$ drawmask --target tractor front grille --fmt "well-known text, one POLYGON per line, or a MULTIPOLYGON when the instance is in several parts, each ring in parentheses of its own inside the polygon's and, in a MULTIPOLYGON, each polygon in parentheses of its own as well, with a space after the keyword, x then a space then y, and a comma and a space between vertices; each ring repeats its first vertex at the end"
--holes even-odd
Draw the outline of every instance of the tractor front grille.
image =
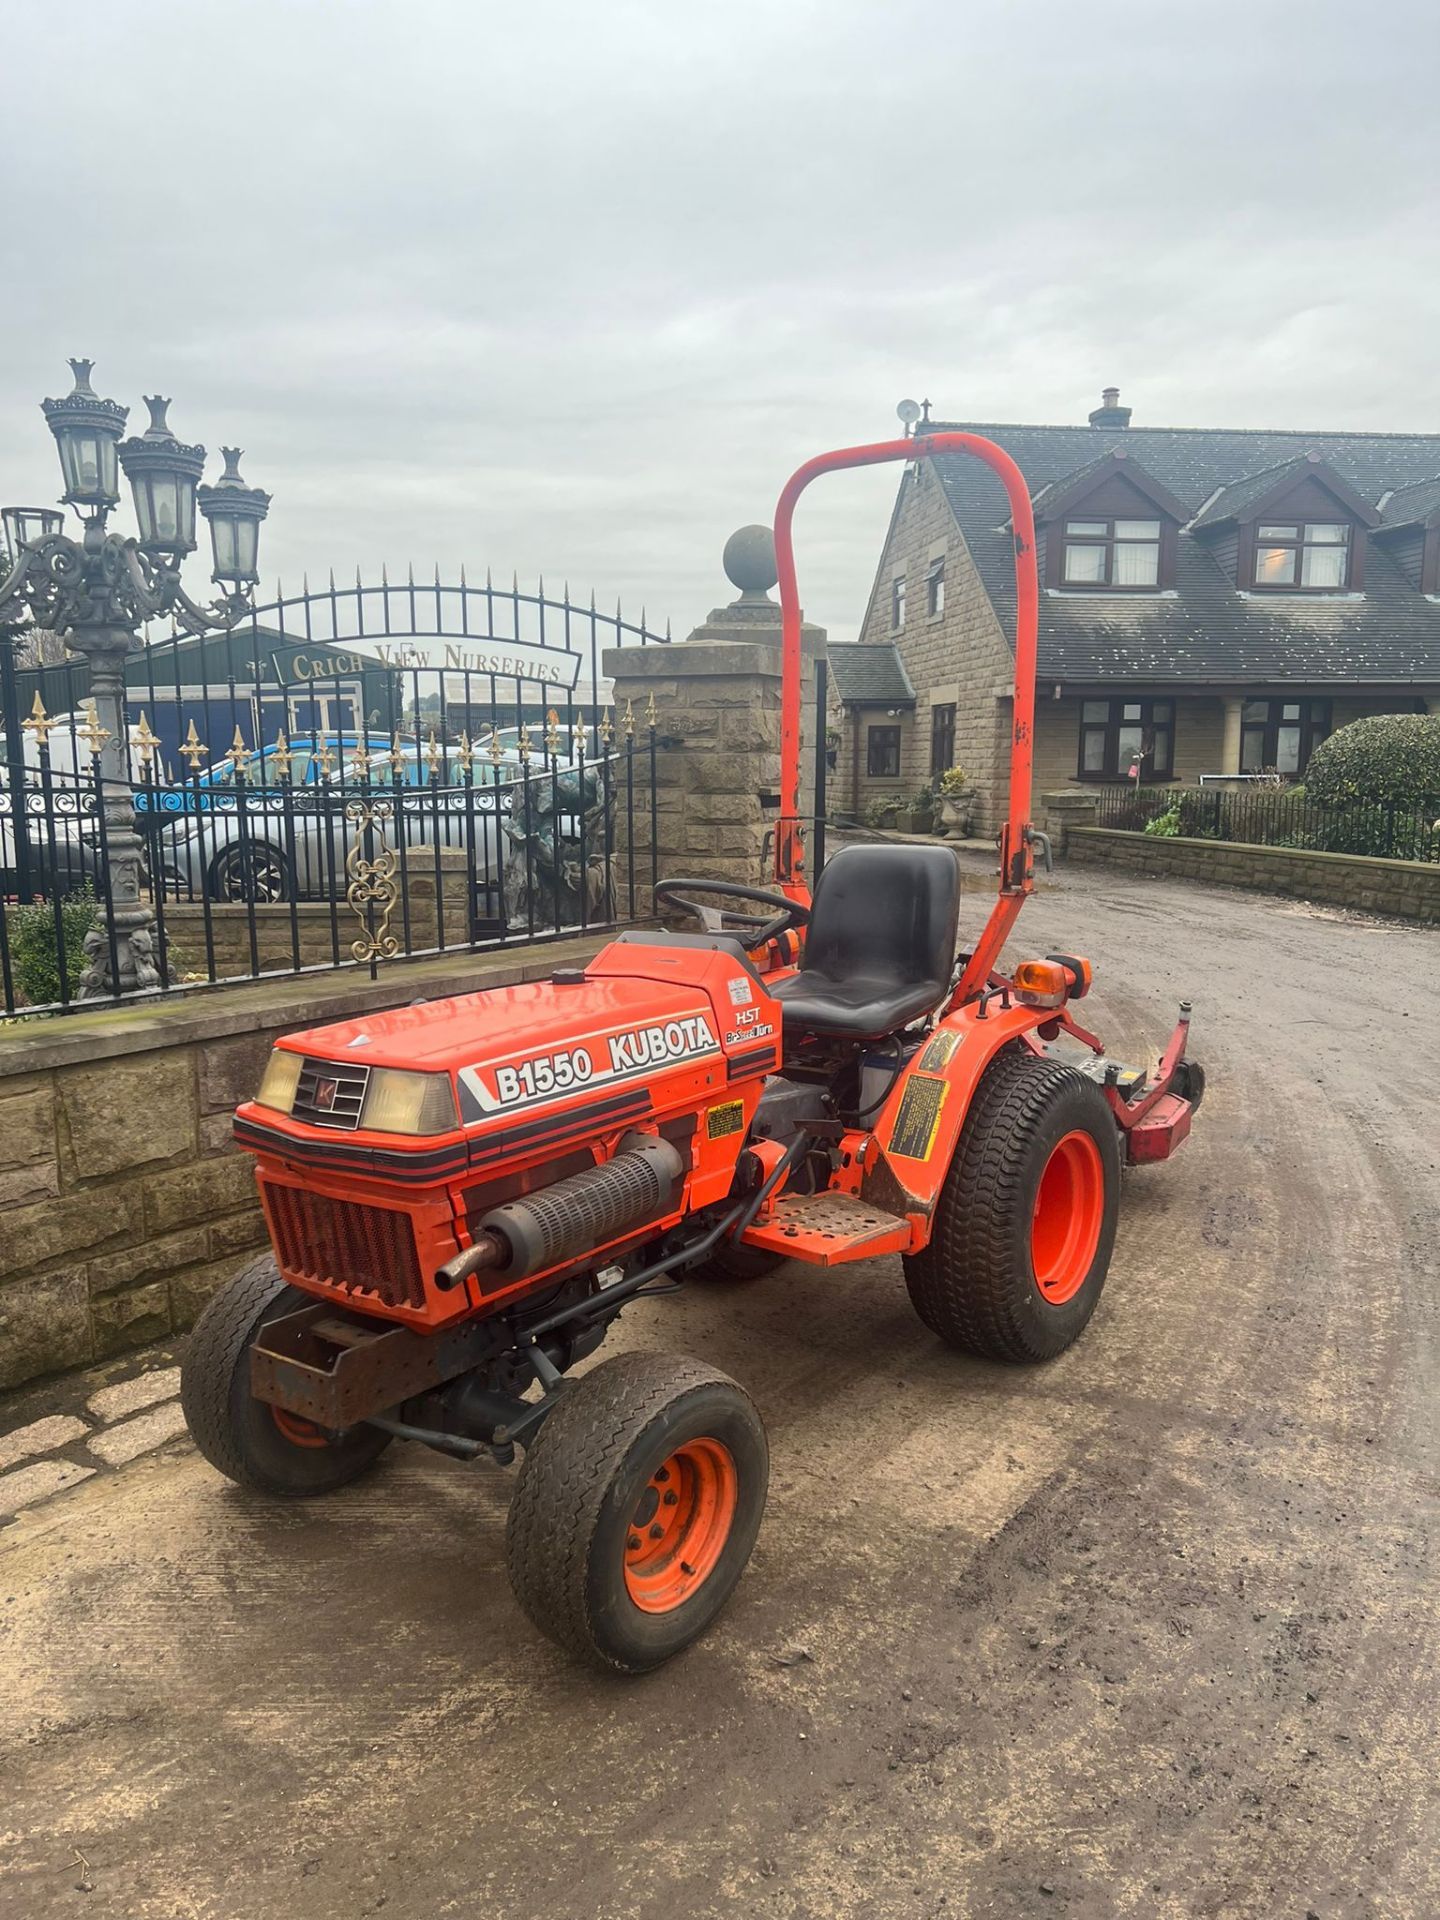
POLYGON ((317 1126, 353 1130, 358 1127, 369 1077, 369 1067, 352 1063, 337 1063, 307 1058, 300 1071, 292 1112, 293 1117, 317 1126))
POLYGON ((293 1275, 354 1295, 368 1295, 391 1307, 424 1307, 425 1295, 411 1219, 402 1211, 329 1197, 267 1180, 262 1185, 280 1267, 293 1275))

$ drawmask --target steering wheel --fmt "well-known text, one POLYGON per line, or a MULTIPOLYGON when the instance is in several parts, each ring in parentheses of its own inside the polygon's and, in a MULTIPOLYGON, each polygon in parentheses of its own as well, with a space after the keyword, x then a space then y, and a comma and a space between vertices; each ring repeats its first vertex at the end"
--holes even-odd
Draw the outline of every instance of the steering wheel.
POLYGON ((663 880, 653 888, 655 901, 685 911, 698 920, 704 931, 734 933, 747 953, 756 951, 787 930, 804 927, 811 919, 811 910, 781 893, 709 877, 663 880), (678 891, 683 888, 691 888, 728 899, 751 901, 773 910, 768 914, 751 914, 706 906, 678 891))

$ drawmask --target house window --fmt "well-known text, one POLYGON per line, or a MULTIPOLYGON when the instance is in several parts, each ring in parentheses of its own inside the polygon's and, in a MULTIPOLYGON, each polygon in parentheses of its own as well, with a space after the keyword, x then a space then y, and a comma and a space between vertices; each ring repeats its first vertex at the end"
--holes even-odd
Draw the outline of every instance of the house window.
POLYGON ((867 731, 867 773, 870 778, 898 779, 900 771, 901 727, 893 725, 870 725, 867 731))
POLYGON ((1159 585, 1160 569, 1161 522, 1157 519, 1095 518, 1065 521, 1062 584, 1069 586, 1141 589, 1159 585))
POLYGON ((933 705, 931 711, 931 774, 938 775, 954 766, 954 752, 956 707, 954 703, 933 705))
POLYGON ((1173 775, 1174 701, 1170 699, 1094 699, 1081 702, 1079 776, 1091 779, 1128 779, 1138 759, 1139 779, 1165 779, 1173 775))
POLYGON ((1254 583, 1257 587, 1320 591, 1342 590, 1348 586, 1350 574, 1351 529, 1348 523, 1264 523, 1256 528, 1254 583))
POLYGON ((926 575, 926 608, 928 618, 937 619, 943 616, 945 604, 945 562, 943 556, 930 561, 926 575))
POLYGON ((1294 776, 1304 772, 1313 749, 1331 732, 1331 702, 1321 699, 1250 699, 1242 704, 1241 773, 1273 771, 1294 776))
POLYGON ((891 588, 891 631, 901 631, 905 624, 906 598, 906 584, 904 575, 894 577, 891 588))

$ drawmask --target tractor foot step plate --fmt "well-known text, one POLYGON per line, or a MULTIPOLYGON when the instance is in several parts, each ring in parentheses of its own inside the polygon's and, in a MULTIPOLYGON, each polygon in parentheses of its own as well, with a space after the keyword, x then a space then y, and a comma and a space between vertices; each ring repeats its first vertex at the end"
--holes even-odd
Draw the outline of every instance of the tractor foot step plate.
POLYGON ((744 1244, 826 1266, 902 1251, 910 1245, 911 1230, 908 1220, 886 1212, 853 1196, 833 1193, 780 1197, 768 1219, 751 1227, 743 1236, 744 1244))

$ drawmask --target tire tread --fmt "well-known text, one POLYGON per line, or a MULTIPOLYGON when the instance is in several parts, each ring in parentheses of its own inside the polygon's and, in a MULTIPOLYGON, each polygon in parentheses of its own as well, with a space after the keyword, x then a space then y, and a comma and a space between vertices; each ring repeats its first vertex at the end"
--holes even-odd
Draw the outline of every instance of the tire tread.
POLYGON ((727 1374, 701 1361, 675 1355, 627 1353, 602 1363, 568 1390, 546 1420, 524 1460, 509 1511, 506 1534, 507 1567, 517 1600, 533 1624, 571 1655, 621 1673, 633 1670, 597 1644, 588 1617, 590 1558, 604 1497, 625 1457, 649 1425, 688 1390, 720 1385, 749 1399, 727 1374))

